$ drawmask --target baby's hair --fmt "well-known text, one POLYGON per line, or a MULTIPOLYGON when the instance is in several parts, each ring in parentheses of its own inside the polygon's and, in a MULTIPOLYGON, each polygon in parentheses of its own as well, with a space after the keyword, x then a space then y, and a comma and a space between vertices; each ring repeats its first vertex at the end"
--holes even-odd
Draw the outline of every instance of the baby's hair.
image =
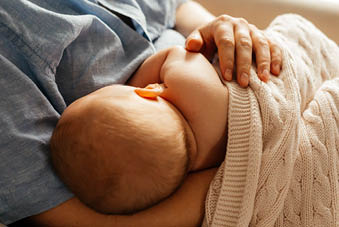
POLYGON ((53 164, 58 174, 80 200, 99 212, 120 214, 127 213, 132 213, 156 204, 167 197, 178 188, 188 171, 187 136, 185 128, 180 120, 170 120, 166 116, 167 112, 162 110, 152 110, 135 105, 119 102, 107 104, 95 99, 90 101, 80 99, 69 107, 65 112, 58 123, 51 139, 51 151, 53 164))

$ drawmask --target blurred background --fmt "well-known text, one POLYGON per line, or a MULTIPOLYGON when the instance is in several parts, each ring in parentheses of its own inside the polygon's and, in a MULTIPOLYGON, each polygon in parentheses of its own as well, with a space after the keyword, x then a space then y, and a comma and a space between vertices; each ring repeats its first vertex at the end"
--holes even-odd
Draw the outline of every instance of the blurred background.
POLYGON ((287 13, 296 13, 303 16, 312 22, 330 38, 339 44, 339 0, 195 0, 210 10, 214 15, 227 14, 236 17, 243 17, 250 23, 254 24, 259 28, 263 29, 269 25, 269 24, 277 15, 287 13))

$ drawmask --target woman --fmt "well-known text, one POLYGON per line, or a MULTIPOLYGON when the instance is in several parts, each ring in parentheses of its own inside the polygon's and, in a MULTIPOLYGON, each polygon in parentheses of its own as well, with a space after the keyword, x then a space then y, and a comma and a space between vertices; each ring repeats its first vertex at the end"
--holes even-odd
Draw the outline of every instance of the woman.
POLYGON ((186 49, 190 51, 201 51, 207 58, 212 58, 217 49, 219 55, 221 71, 226 80, 231 80, 234 71, 239 84, 245 88, 248 84, 248 77, 254 49, 260 79, 267 82, 270 70, 274 75, 279 75, 281 64, 281 50, 260 32, 255 26, 248 24, 246 20, 223 15, 216 18, 194 1, 166 1, 130 0, 126 1, 90 0, 53 0, 35 1, 21 0, 17 1, 1 1, 0 6, 1 35, 0 52, 1 56, 0 67, 1 72, 0 117, 1 126, 0 143, 1 150, 0 155, 0 221, 6 224, 17 223, 31 224, 35 226, 193 226, 201 224, 204 213, 204 198, 216 170, 212 169, 190 174, 180 189, 171 197, 154 207, 130 216, 108 215, 98 213, 84 205, 68 191, 55 175, 49 162, 49 138, 60 115, 67 106, 76 99, 106 85, 116 83, 125 83, 145 58, 166 45, 182 43, 185 39, 178 32, 186 36, 186 49))

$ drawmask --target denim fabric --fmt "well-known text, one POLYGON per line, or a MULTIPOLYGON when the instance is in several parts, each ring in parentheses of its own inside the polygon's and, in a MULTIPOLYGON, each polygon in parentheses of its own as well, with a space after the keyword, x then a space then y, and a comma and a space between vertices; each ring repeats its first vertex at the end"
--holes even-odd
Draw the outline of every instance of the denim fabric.
POLYGON ((125 83, 144 59, 154 53, 157 47, 163 48, 169 45, 183 43, 183 37, 172 29, 175 23, 175 10, 180 0, 100 0, 1 0, 0 5, 0 222, 6 224, 50 209, 74 196, 65 187, 54 173, 50 163, 49 148, 49 139, 60 115, 69 104, 78 98, 106 85, 117 83, 125 83), (136 31, 124 23, 114 12, 130 17, 136 27, 136 31))

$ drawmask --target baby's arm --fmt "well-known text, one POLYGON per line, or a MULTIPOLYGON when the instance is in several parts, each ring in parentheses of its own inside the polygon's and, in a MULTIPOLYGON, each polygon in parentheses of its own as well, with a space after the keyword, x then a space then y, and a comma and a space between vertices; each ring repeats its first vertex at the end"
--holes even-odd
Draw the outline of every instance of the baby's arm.
POLYGON ((160 78, 160 74, 162 66, 166 60, 168 55, 174 49, 172 48, 167 48, 169 49, 162 50, 151 56, 144 61, 136 72, 129 80, 127 83, 128 85, 136 87, 140 87, 142 88, 148 85, 149 84, 161 83, 160 78))
MULTIPOLYGON (((174 46, 160 51, 146 59, 141 65, 131 78, 128 80, 127 85, 143 88, 150 84, 157 84, 164 83, 164 75, 168 73, 167 69, 172 68, 166 66, 175 64, 177 65, 176 72, 179 77, 184 76, 188 79, 189 78, 194 80, 195 76, 200 69, 204 70, 206 65, 207 64, 199 64, 201 61, 202 55, 195 53, 190 53, 186 51, 183 47, 178 46, 174 46), (199 56, 199 60, 186 59, 186 52, 189 55, 199 56), (193 70, 190 66, 191 72, 190 70, 188 74, 185 64, 194 65, 193 70)), ((205 59, 201 62, 207 62, 207 59, 205 59)))
POLYGON ((165 88, 161 96, 176 106, 184 116, 191 127, 196 141, 198 151, 196 159, 193 163, 192 170, 202 169, 218 165, 224 160, 227 135, 226 136, 227 120, 228 98, 228 90, 222 83, 217 73, 211 64, 202 54, 189 52, 182 48, 177 48, 169 53, 162 67, 160 74, 160 81, 164 82, 165 88))
POLYGON ((193 166, 193 170, 202 169, 209 167, 216 166, 222 162, 225 153, 226 139, 227 116, 228 98, 228 90, 221 82, 219 77, 213 66, 202 54, 198 53, 187 52, 183 47, 173 47, 168 49, 161 51, 147 59, 140 67, 133 77, 129 80, 128 85, 139 87, 144 87, 149 84, 160 83, 164 85, 164 89, 160 96, 164 98, 176 107, 183 115, 192 129, 197 143, 198 153, 196 160, 193 166))

